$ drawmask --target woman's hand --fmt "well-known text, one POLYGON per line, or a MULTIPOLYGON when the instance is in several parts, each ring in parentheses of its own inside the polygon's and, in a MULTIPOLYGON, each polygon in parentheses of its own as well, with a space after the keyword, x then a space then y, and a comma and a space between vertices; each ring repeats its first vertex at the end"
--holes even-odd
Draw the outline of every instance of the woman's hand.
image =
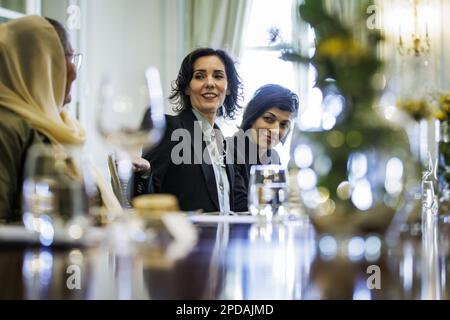
POLYGON ((145 159, 141 158, 137 158, 137 159, 132 160, 132 168, 134 173, 140 173, 148 171, 150 171, 151 167, 150 162, 145 159))

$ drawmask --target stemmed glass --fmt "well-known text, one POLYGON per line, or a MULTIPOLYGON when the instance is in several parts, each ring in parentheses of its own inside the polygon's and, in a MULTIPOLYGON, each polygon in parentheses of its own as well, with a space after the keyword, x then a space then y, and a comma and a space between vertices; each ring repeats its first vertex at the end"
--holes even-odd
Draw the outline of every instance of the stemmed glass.
POLYGON ((252 215, 260 218, 260 220, 267 222, 276 221, 280 221, 286 217, 286 206, 288 198, 287 182, 286 177, 286 171, 281 165, 262 165, 258 166, 253 166, 251 169, 249 192, 249 208, 252 215))
MULTIPOLYGON (((114 155, 119 181, 126 185, 132 176, 132 161, 142 157, 143 150, 147 150, 159 142, 164 132, 165 126, 163 95, 159 72, 153 65, 146 69, 141 79, 136 79, 137 83, 126 82, 110 76, 105 76, 100 86, 99 105, 97 111, 97 128, 103 138, 110 147, 114 148, 114 155)), ((124 198, 128 200, 130 190, 121 189, 122 193, 126 193, 124 198)), ((129 207, 129 200, 127 203, 124 207, 129 207)))

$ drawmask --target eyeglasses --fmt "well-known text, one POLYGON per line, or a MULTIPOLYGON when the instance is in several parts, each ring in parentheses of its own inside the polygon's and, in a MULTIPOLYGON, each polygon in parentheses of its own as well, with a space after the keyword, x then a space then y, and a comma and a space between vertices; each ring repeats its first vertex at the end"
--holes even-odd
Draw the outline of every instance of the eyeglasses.
POLYGON ((80 69, 82 63, 83 57, 84 56, 80 53, 75 53, 71 54, 66 54, 67 57, 70 57, 70 61, 75 65, 77 69, 80 69))

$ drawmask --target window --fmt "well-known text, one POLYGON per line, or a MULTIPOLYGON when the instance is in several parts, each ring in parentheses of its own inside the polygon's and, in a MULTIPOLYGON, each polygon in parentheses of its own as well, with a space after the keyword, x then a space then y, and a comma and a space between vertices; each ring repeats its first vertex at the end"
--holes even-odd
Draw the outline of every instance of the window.
MULTIPOLYGON (((247 28, 245 31, 243 54, 240 63, 239 72, 244 82, 245 106, 252 97, 255 91, 263 85, 271 83, 278 84, 290 89, 294 92, 299 93, 298 86, 298 75, 294 63, 281 60, 280 57, 281 53, 279 47, 271 46, 269 32, 271 29, 276 28, 280 31, 280 36, 285 44, 290 45, 295 33, 295 12, 298 8, 297 4, 298 0, 258 0, 253 1, 247 28)), ((289 139, 283 148, 277 148, 283 164, 287 164, 289 157, 289 139)), ((236 130, 236 126, 240 124, 241 118, 236 120, 230 130, 236 130)), ((230 134, 230 132, 225 132, 225 134, 230 134)))
POLYGON ((0 23, 3 23, 9 20, 17 18, 22 16, 26 11, 26 5, 25 0, 20 1, 16 0, 0 0, 0 23))
POLYGON ((9 20, 21 17, 26 14, 40 14, 41 0, 0 0, 0 24, 9 20))
POLYGON ((293 0, 258 0, 253 2, 248 27, 245 33, 247 35, 244 40, 244 50, 241 62, 240 73, 244 81, 245 89, 245 102, 249 101, 256 89, 265 84, 272 83, 282 85, 296 92, 295 70, 293 63, 284 61, 280 59, 280 52, 278 48, 270 45, 269 30, 273 28, 279 29, 282 39, 288 44, 292 43, 294 21, 292 17, 293 13, 293 0))
POLYGON ((9 20, 21 17, 22 15, 21 13, 4 8, 0 7, 0 23, 3 23, 9 21, 9 20))
POLYGON ((25 14, 26 12, 26 0, 0 0, 0 8, 3 8, 8 10, 13 11, 17 13, 25 14))

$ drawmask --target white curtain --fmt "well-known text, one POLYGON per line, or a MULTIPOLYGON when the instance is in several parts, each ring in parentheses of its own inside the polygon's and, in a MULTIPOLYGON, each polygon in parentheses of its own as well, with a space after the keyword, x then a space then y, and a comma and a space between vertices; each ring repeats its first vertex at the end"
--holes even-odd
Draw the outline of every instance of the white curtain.
POLYGON ((187 0, 185 3, 185 50, 188 52, 195 48, 204 46, 225 49, 235 57, 239 57, 242 47, 242 38, 251 4, 253 0, 187 0))

